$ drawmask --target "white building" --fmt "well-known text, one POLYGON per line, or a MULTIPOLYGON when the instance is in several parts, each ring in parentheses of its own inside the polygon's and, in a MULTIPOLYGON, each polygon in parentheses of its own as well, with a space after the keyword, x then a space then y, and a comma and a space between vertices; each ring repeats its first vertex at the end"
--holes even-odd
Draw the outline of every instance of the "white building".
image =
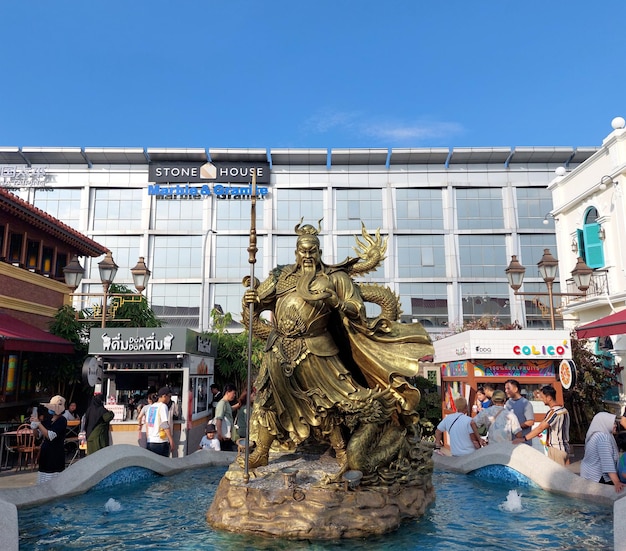
MULTIPOLYGON (((626 183, 626 131, 624 119, 619 117, 612 121, 613 131, 608 135, 599 149, 581 165, 567 170, 560 169, 550 185, 554 203, 553 215, 556 222, 557 244, 561 274, 569 273, 575 264, 577 256, 581 256, 594 271, 590 287, 585 297, 570 297, 567 301, 563 313, 567 328, 581 327, 596 322, 592 328, 578 335, 594 338, 596 351, 607 351, 608 363, 623 364, 626 353, 626 201, 623 188, 626 183), (603 319, 613 314, 610 319, 603 319)), ((568 280, 568 291, 576 291, 575 287, 568 280)))
MULTIPOLYGON (((146 293, 156 313, 173 325, 206 330, 212 306, 217 305, 239 317, 243 276, 250 273, 247 251, 250 225, 249 170, 259 170, 261 195, 257 205, 258 255, 254 273, 262 280, 273 266, 293 262, 295 245, 294 226, 301 220, 315 224, 322 218, 322 243, 325 261, 334 263, 354 254, 354 235, 361 233, 361 220, 371 233, 379 228, 388 241, 387 259, 378 271, 368 275, 368 280, 388 285, 401 297, 406 323, 418 319, 434 334, 445 333, 471 319, 487 316, 533 328, 550 328, 545 299, 539 297, 522 300, 509 288, 504 271, 513 253, 528 264, 539 259, 545 248, 556 249, 554 220, 546 215, 553 209, 551 192, 547 187, 557 167, 564 166, 574 174, 577 167, 596 153, 596 148, 555 147, 420 149, 185 149, 0 147, 0 185, 17 189, 21 197, 111 249, 119 269, 116 281, 132 287, 129 270, 142 255, 152 274, 146 293)), ((101 259, 86 260, 86 276, 77 292, 101 293, 97 262, 101 259)), ((539 274, 527 273, 525 291, 546 291, 539 274)))

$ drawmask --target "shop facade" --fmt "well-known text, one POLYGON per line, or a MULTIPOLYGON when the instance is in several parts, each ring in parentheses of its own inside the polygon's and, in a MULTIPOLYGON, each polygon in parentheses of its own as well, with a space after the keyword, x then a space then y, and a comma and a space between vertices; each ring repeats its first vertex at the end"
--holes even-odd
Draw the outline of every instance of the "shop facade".
POLYGON ((182 456, 197 450, 211 411, 212 395, 209 387, 214 381, 215 346, 210 339, 190 329, 161 327, 157 328, 92 328, 90 336, 89 357, 85 364, 85 376, 91 386, 102 392, 107 408, 114 412, 115 416, 111 424, 112 444, 138 444, 138 404, 146 399, 149 392, 157 392, 159 388, 167 386, 171 387, 174 427, 173 434, 175 445, 173 456, 182 456))
POLYGON ((441 372, 442 417, 454 412, 454 400, 461 396, 466 398, 470 407, 475 403, 477 389, 487 383, 503 391, 506 380, 513 379, 519 381, 522 394, 532 403, 536 422, 541 421, 548 409, 539 398, 538 392, 543 385, 552 385, 556 390, 558 403, 563 403, 563 385, 567 388, 573 384, 575 375, 569 333, 563 330, 472 330, 453 335, 434 342, 434 360, 441 372))

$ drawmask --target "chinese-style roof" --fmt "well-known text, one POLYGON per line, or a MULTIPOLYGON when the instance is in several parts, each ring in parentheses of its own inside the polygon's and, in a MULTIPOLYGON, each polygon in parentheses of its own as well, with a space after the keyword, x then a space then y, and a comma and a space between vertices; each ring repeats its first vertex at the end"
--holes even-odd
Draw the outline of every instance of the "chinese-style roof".
POLYGON ((106 253, 108 249, 40 209, 25 201, 6 189, 0 188, 0 211, 9 213, 33 226, 43 230, 50 235, 69 245, 81 256, 96 257, 106 253))

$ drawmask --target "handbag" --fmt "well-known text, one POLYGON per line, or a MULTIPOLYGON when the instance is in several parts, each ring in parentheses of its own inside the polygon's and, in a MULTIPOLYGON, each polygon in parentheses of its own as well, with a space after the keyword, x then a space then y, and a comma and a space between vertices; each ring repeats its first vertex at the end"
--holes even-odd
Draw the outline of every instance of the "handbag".
MULTIPOLYGON (((222 436, 227 439, 231 439, 231 433, 232 429, 230 421, 225 417, 221 420, 222 422, 222 436)), ((217 427, 216 419, 214 418, 208 423, 213 424, 217 427)))

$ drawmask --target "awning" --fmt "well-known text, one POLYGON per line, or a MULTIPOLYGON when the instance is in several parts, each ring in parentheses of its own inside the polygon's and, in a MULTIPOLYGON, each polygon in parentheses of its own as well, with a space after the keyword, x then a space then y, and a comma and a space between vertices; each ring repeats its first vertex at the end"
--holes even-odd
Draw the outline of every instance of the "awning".
POLYGON ((599 319, 595 321, 581 326, 576 329, 576 331, 578 338, 609 337, 613 335, 626 334, 626 310, 623 310, 599 319))
POLYGON ((74 353, 74 347, 72 343, 60 337, 58 337, 12 317, 6 314, 0 314, 0 350, 9 351, 19 351, 70 354, 74 353))

